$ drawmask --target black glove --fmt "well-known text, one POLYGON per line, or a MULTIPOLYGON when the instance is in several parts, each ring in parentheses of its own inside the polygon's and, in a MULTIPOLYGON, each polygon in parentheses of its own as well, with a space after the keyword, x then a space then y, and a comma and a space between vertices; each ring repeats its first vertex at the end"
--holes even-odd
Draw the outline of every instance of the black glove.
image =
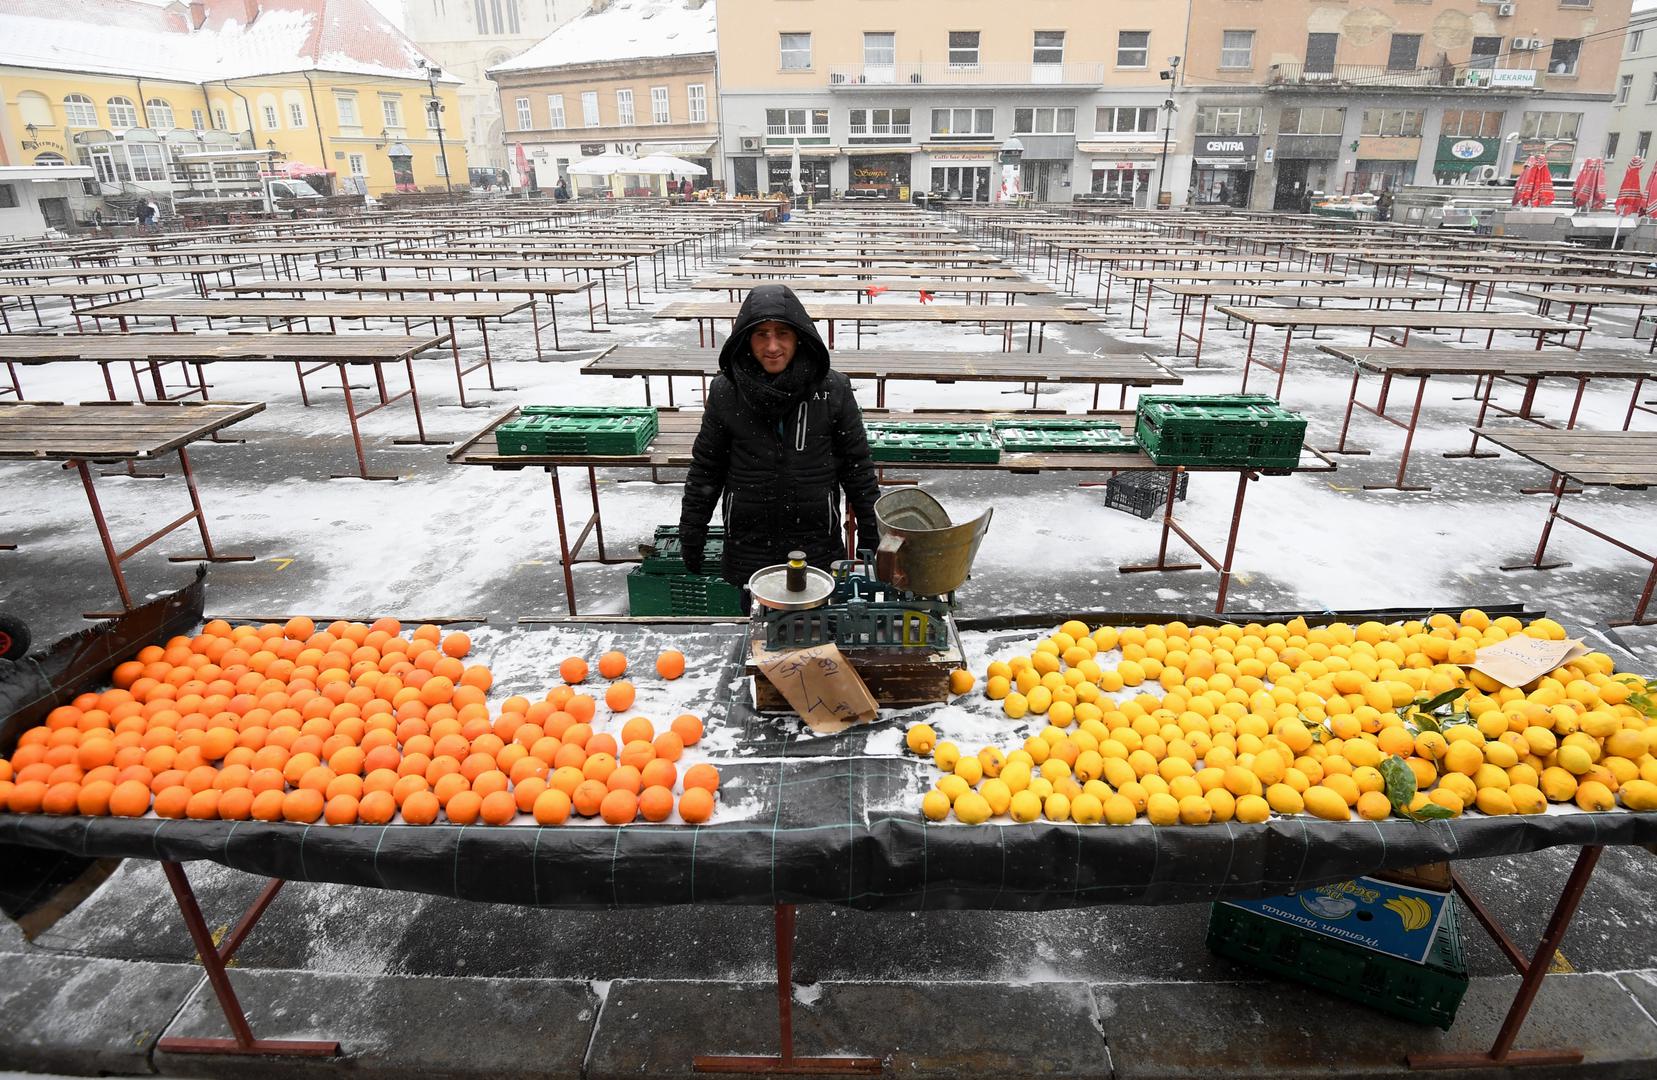
POLYGON ((686 540, 681 543, 682 560, 688 574, 700 575, 703 569, 705 548, 703 542, 693 542, 686 540))
POLYGON ((879 547, 880 538, 877 530, 873 531, 866 531, 859 529, 857 543, 857 551, 872 553, 879 547))

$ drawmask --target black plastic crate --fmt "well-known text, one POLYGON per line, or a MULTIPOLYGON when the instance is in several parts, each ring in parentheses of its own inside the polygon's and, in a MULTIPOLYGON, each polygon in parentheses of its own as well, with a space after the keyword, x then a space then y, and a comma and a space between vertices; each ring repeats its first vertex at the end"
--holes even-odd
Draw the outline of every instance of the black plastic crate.
MULTIPOLYGON (((1161 512, 1166 504, 1169 479, 1175 472, 1156 470, 1120 471, 1107 480, 1105 487, 1105 502, 1107 507, 1127 512, 1143 519, 1151 519, 1161 512)), ((1175 493, 1175 501, 1183 501, 1187 495, 1189 474, 1182 471, 1177 473, 1178 478, 1175 493)))
POLYGON ((716 576, 679 574, 649 574, 635 567, 627 576, 630 616, 725 616, 742 614, 741 590, 716 576))
POLYGON ((1454 898, 1447 905, 1427 963, 1418 964, 1295 926, 1243 908, 1221 903, 1212 906, 1206 946, 1213 952, 1249 966, 1347 998, 1409 1021, 1449 1030, 1469 983, 1461 945, 1454 898))

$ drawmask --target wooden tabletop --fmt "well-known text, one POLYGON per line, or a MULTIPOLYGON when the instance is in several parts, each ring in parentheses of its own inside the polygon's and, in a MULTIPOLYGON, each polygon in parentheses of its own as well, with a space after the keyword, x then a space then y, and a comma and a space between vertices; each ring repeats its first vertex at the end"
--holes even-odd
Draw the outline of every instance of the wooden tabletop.
MULTIPOLYGON (((597 465, 639 468, 684 467, 690 465, 692 445, 701 425, 702 410, 658 409, 658 433, 642 455, 622 457, 583 455, 500 455, 494 430, 519 414, 516 406, 448 454, 450 463, 508 469, 528 467, 597 465)), ((893 462, 876 464, 902 471, 970 471, 1032 473, 1043 471, 1125 471, 1170 470, 1171 466, 1155 464, 1143 451, 1124 453, 1067 453, 1033 454, 1004 452, 997 463, 931 462, 893 462)), ((998 419, 1063 418, 1105 420, 1131 436, 1136 420, 1134 412, 1104 411, 1081 414, 1052 411, 973 411, 939 410, 913 411, 866 409, 861 412, 865 421, 949 421, 986 423, 998 419)), ((1315 465, 1289 470, 1250 470, 1275 474, 1302 471, 1329 471, 1333 467, 1315 459, 1315 465)), ((1187 466, 1187 471, 1238 473, 1242 467, 1187 466)))
POLYGON ((1503 427, 1472 429, 1480 436, 1556 473, 1562 474, 1584 485, 1644 488, 1657 483, 1657 432, 1637 431, 1594 431, 1582 429, 1560 430, 1503 427))
POLYGON ((919 277, 943 274, 962 279, 1026 279, 1018 270, 1002 267, 899 267, 893 266, 857 267, 803 264, 792 266, 752 266, 730 265, 719 268, 722 276, 822 277, 870 278, 919 277))
POLYGON ((1444 293, 1432 290, 1366 285, 1277 285, 1264 286, 1241 284, 1211 283, 1175 283, 1161 284, 1153 282, 1153 289, 1175 295, 1204 296, 1244 296, 1262 298, 1282 297, 1367 299, 1374 298, 1415 301, 1444 299, 1444 293))
POLYGON ((1133 281, 1138 280, 1161 281, 1179 280, 1188 281, 1237 282, 1241 281, 1264 282, 1343 282, 1348 279, 1346 273, 1321 271, 1244 270, 1216 270, 1168 268, 1151 270, 1129 270, 1113 269, 1110 274, 1117 279, 1133 281))
POLYGON ((883 261, 915 263, 1000 263, 997 256, 967 251, 951 254, 916 254, 895 251, 890 253, 876 251, 865 254, 839 254, 811 248, 797 253, 779 252, 747 252, 738 257, 751 262, 786 262, 809 259, 824 263, 867 265, 883 261))
POLYGON ((692 282, 690 288, 702 290, 746 290, 769 285, 787 287, 795 291, 818 292, 861 291, 872 287, 897 292, 990 293, 1008 295, 1043 295, 1056 293, 1056 289, 1049 284, 1024 280, 988 280, 982 281, 935 279, 892 279, 833 277, 808 277, 772 280, 737 277, 708 277, 692 282))
POLYGON ((451 269, 532 270, 588 268, 595 269, 620 268, 632 265, 637 261, 632 257, 565 259, 418 259, 389 258, 353 258, 327 262, 322 265, 328 269, 451 269))
POLYGON ((39 269, 17 269, 0 271, 0 275, 9 278, 93 277, 106 276, 137 277, 159 277, 197 274, 202 275, 256 269, 259 264, 251 261, 227 262, 215 261, 139 265, 105 263, 75 267, 55 267, 39 269))
POLYGON ((101 363, 157 359, 203 361, 221 360, 332 361, 351 363, 378 363, 397 360, 447 342, 448 336, 367 333, 323 334, 269 332, 243 334, 189 333, 84 334, 0 336, 0 362, 44 363, 62 360, 81 360, 101 363))
POLYGON ((1215 308, 1218 312, 1251 324, 1281 327, 1315 326, 1368 329, 1378 327, 1420 329, 1545 330, 1581 330, 1580 324, 1542 317, 1529 312, 1497 311, 1449 311, 1410 309, 1368 309, 1293 308, 1273 305, 1240 306, 1225 305, 1215 308))
POLYGON ((1517 289, 1512 291, 1513 295, 1535 300, 1582 306, 1633 306, 1640 307, 1657 305, 1657 294, 1642 293, 1563 290, 1559 291, 1545 290, 1517 289))
MULTIPOLYGON (((1026 354, 991 352, 954 352, 882 349, 878 350, 836 350, 831 367, 853 378, 940 381, 1021 381, 1120 384, 1139 386, 1178 385, 1184 381, 1141 353, 1059 356, 1046 359, 1040 369, 1033 369, 1026 354)), ((719 350, 711 349, 622 346, 611 349, 583 365, 582 374, 630 377, 653 375, 713 375, 719 371, 719 350)))
POLYGON ((530 302, 458 300, 337 300, 323 299, 267 300, 234 298, 205 300, 158 298, 103 305, 90 309, 89 315, 114 317, 198 317, 213 318, 256 317, 425 318, 501 318, 528 307, 530 302))
MULTIPOLYGON (((1104 322, 1103 316, 1084 309, 1029 305, 996 305, 893 303, 850 304, 809 302, 804 305, 809 316, 816 320, 963 322, 1048 322, 1077 324, 1104 322)), ((709 301, 678 301, 659 308, 652 314, 655 319, 734 319, 741 310, 741 304, 709 301)))
POLYGON ((1470 282, 1483 283, 1544 283, 1551 286, 1569 285, 1600 288, 1639 289, 1657 289, 1657 277, 1647 278, 1624 274, 1562 275, 1526 273, 1510 273, 1497 270, 1476 272, 1426 271, 1425 276, 1441 280, 1463 284, 1470 282))
POLYGON ((172 451, 264 410, 264 403, 206 402, 145 403, 131 402, 91 402, 82 404, 0 403, 0 459, 37 460, 144 460, 172 451))
POLYGON ((1368 348, 1320 344, 1319 351, 1379 373, 1406 376, 1446 374, 1511 376, 1516 378, 1563 377, 1657 378, 1657 366, 1645 358, 1617 350, 1599 349, 1576 351, 1565 349, 1487 349, 1446 347, 1368 348))
POLYGON ((43 285, 17 285, 0 282, 0 297, 33 298, 51 298, 55 297, 74 298, 96 298, 128 293, 145 287, 141 285, 104 283, 43 285))
POLYGON ((591 280, 552 281, 522 280, 449 281, 445 280, 401 279, 382 281, 342 278, 321 281, 311 280, 301 282, 285 279, 264 280, 221 287, 213 290, 217 294, 304 293, 359 293, 382 294, 407 293, 447 294, 482 293, 509 293, 533 295, 559 295, 589 291, 596 284, 591 280))

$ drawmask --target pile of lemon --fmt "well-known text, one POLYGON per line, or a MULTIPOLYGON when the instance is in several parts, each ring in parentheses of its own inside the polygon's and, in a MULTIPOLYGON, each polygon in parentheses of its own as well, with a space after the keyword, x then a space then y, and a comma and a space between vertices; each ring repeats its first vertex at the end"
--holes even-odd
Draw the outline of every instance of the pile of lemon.
MULTIPOLYGON (((1480 649, 1518 635, 1562 642, 1567 631, 1554 620, 1521 621, 1471 609, 1416 622, 1310 625, 1298 618, 1285 623, 1192 627, 1180 622, 1121 628, 1069 621, 1027 654, 994 661, 985 670, 983 692, 1013 720, 1044 715, 1048 726, 1009 752, 990 745, 968 755, 923 723, 908 728, 907 747, 932 760, 942 775, 921 802, 926 818, 976 824, 1004 814, 1016 822, 1132 823, 1142 815, 1153 824, 1257 823, 1276 815, 1310 814, 1330 820, 1452 817, 1473 809, 1488 815, 1544 813, 1549 803, 1573 802, 1585 811, 1657 809, 1657 719, 1645 677, 1615 672, 1611 657, 1591 651, 1522 687, 1506 687, 1469 666, 1480 649), (1149 683, 1159 684, 1163 694, 1114 695, 1149 683), (1425 711, 1434 699, 1463 688, 1463 696, 1425 711), (1118 649, 1122 659, 1108 667, 1098 659, 1118 649)), ((969 674, 953 684, 968 692, 975 682, 969 674)))

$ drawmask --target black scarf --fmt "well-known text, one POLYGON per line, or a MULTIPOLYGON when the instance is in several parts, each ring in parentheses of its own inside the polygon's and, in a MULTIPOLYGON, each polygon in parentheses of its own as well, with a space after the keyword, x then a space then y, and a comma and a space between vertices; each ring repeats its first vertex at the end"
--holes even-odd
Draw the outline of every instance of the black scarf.
POLYGON ((778 424, 812 389, 810 382, 812 365, 798 352, 788 367, 775 376, 768 375, 750 351, 744 350, 732 365, 732 372, 738 393, 750 409, 768 424, 778 424))

